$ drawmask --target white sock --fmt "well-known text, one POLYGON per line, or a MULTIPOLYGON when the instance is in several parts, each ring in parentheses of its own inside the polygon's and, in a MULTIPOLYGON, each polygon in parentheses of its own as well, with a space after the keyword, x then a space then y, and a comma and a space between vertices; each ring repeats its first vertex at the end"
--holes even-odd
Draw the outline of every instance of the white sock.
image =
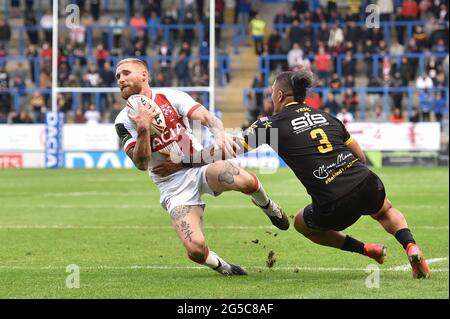
POLYGON ((213 251, 209 251, 208 255, 203 265, 205 265, 218 272, 222 274, 230 274, 231 272, 231 266, 214 252, 213 251))
POLYGON ((256 175, 251 174, 254 176, 255 180, 258 184, 258 190, 250 195, 255 201, 258 205, 263 207, 268 205, 269 201, 269 199, 262 185, 256 176, 256 175))

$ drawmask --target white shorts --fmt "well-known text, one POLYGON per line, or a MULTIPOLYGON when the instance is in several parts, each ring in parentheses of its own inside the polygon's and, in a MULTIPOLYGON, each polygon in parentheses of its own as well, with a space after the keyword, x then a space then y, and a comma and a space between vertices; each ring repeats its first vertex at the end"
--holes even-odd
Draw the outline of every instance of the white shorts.
POLYGON ((180 171, 174 176, 163 182, 157 184, 160 190, 160 202, 162 207, 169 213, 177 206, 185 205, 189 206, 196 205, 206 205, 201 199, 201 195, 206 194, 214 196, 220 195, 220 193, 216 193, 208 186, 206 175, 207 165, 197 168, 192 168, 180 171))

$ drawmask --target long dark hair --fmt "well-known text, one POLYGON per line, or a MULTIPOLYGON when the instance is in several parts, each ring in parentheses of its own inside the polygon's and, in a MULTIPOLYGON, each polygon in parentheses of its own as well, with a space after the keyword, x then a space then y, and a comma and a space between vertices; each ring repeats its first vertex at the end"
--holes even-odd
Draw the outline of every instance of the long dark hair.
POLYGON ((286 71, 279 74, 276 78, 276 82, 278 86, 286 91, 292 91, 295 101, 299 102, 303 102, 306 97, 307 89, 312 87, 314 77, 312 72, 308 70, 303 70, 296 72, 290 71, 286 71))

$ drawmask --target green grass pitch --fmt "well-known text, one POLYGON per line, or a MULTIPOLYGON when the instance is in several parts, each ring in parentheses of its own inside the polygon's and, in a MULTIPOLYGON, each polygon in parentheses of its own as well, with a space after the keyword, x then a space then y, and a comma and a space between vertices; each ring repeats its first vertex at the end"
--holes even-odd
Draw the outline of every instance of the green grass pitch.
MULTIPOLYGON (((375 263, 366 257, 312 244, 291 227, 287 232, 280 231, 272 226, 263 213, 254 207, 247 196, 230 191, 217 198, 206 196, 205 233, 209 247, 228 261, 242 265, 250 274, 244 277, 225 277, 190 261, 170 224, 169 216, 159 206, 159 192, 146 174, 133 170, 0 170, 0 298, 297 298, 449 298, 448 273, 448 232, 449 219, 448 168, 383 168, 376 171, 385 183, 388 195, 395 206, 403 212, 416 239, 430 263, 432 274, 430 280, 414 280, 410 273, 406 256, 401 246, 370 217, 363 217, 345 232, 363 241, 386 244, 389 249, 385 263, 379 267, 379 288, 367 288, 366 281, 370 274, 365 268, 375 263), (66 267, 72 263, 80 267, 79 289, 67 289, 66 284, 66 267), (270 269, 266 264, 270 250, 274 252, 275 263, 270 269)), ((303 187, 290 170, 282 169, 275 174, 269 175, 258 174, 269 194, 291 215, 310 201, 303 187)))

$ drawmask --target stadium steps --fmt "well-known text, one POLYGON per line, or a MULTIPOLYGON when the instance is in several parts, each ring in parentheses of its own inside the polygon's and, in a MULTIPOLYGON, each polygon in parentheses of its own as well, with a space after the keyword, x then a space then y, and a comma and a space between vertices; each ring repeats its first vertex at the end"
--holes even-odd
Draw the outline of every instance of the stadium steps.
POLYGON ((254 51, 253 46, 240 47, 240 55, 231 55, 231 81, 224 87, 218 87, 216 90, 216 105, 222 112, 222 118, 226 127, 231 127, 233 128, 240 127, 246 117, 246 111, 243 98, 243 90, 247 88, 251 87, 253 79, 256 75, 258 71, 258 59, 254 51))

